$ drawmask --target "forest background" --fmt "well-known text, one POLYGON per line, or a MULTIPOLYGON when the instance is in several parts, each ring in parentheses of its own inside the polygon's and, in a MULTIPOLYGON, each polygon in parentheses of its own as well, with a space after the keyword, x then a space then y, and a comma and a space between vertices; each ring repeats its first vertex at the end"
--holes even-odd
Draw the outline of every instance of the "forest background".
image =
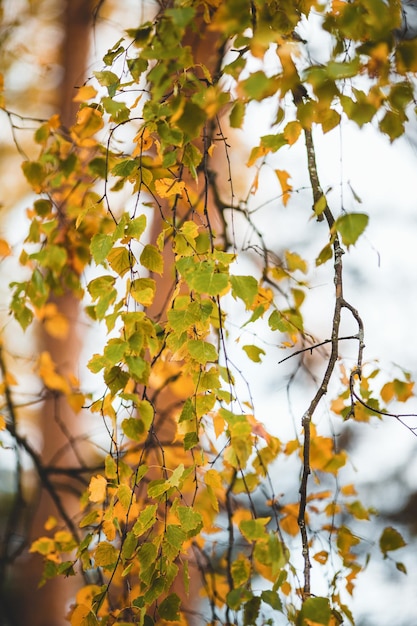
MULTIPOLYGON (((245 279, 223 283, 231 258, 218 256, 215 267, 196 284, 184 265, 177 266, 190 290, 199 293, 210 278, 215 283, 204 297, 217 305, 220 295, 233 322, 224 333, 218 323, 199 330, 205 345, 220 345, 220 364, 236 382, 231 395, 241 399, 241 412, 227 412, 225 391, 216 391, 216 406, 205 407, 216 431, 206 455, 212 454, 215 439, 222 459, 227 440, 233 442, 221 472, 214 464, 203 483, 213 504, 217 492, 220 534, 215 543, 226 546, 224 555, 214 549, 211 555, 220 597, 191 610, 232 623, 339 623, 342 618, 359 624, 412 623, 415 618, 415 460, 413 377, 415 373, 413 330, 417 301, 414 283, 416 260, 414 73, 416 69, 414 42, 400 42, 389 34, 402 22, 396 6, 380 27, 382 4, 359 2, 361 21, 351 26, 340 4, 302 6, 301 23, 273 25, 279 33, 246 42, 222 63, 236 64, 224 74, 219 92, 203 48, 200 64, 208 91, 188 116, 204 110, 206 116, 179 130, 198 142, 207 121, 218 120, 217 138, 202 149, 210 158, 221 152, 217 173, 229 172, 218 188, 211 184, 212 169, 195 166, 211 194, 206 208, 195 209, 198 227, 210 233, 223 227, 208 218, 209 203, 220 205, 228 223, 226 255, 242 251, 235 275, 245 279), (354 372, 358 365, 358 318, 344 322, 340 335, 355 338, 340 342, 340 354, 327 397, 314 417, 316 450, 308 490, 308 545, 313 563, 312 589, 307 581, 298 503, 305 464, 302 418, 321 383, 333 344, 329 340, 334 319, 333 270, 327 232, 317 234, 329 206, 339 221, 335 230, 330 223, 331 245, 338 236, 344 249, 344 293, 365 326, 365 361, 355 414, 349 414, 354 372), (253 445, 276 451, 268 472, 248 454, 248 470, 230 457, 242 453, 239 429, 247 436, 249 423, 253 445), (261 554, 267 531, 292 553, 279 555, 279 573, 261 554), (314 150, 321 183, 317 187, 306 152, 310 127, 314 129, 314 150), (298 71, 312 101, 321 103, 313 115, 303 92, 297 99, 298 71), (232 554, 231 527, 236 527, 247 547, 232 554), (340 219, 352 214, 371 216, 368 223, 340 219), (335 31, 341 28, 344 45, 334 52, 335 31), (320 20, 327 9, 330 17, 324 39, 320 20), (340 527, 349 529, 347 544, 341 540, 340 527), (394 414, 383 419, 369 407, 394 414), (232 103, 219 93, 233 92, 232 103)), ((128 183, 104 200, 119 221, 124 209, 132 216, 139 205, 150 222, 156 207, 173 202, 186 190, 199 196, 192 174, 159 172, 141 199, 131 187, 130 158, 156 149, 159 128, 144 136, 139 122, 129 130, 122 105, 124 87, 102 72, 118 72, 120 37, 138 42, 151 34, 131 32, 164 7, 133 1, 122 3, 2 2, 2 54, 4 89, 2 133, 2 272, 4 315, 1 361, 4 400, 2 461, 4 510, 1 559, 3 623, 19 624, 39 600, 39 624, 57 624, 73 600, 59 575, 90 568, 67 536, 73 522, 94 528, 95 539, 83 549, 104 569, 104 579, 89 580, 69 618, 74 623, 140 623, 151 604, 155 621, 177 617, 179 592, 128 606, 103 610, 103 596, 111 590, 105 580, 116 567, 111 547, 117 544, 96 510, 122 501, 131 482, 117 483, 108 466, 102 474, 105 455, 137 463, 122 437, 144 446, 133 420, 137 418, 131 408, 122 407, 111 432, 104 410, 92 411, 93 402, 104 402, 106 386, 85 365, 106 339, 98 318, 81 314, 71 294, 47 294, 37 302, 27 287, 11 300, 10 281, 27 281, 37 263, 43 277, 59 260, 45 262, 38 254, 50 237, 47 228, 32 225, 52 219, 43 199, 60 206, 62 190, 51 175, 45 181, 36 168, 20 165, 39 162, 39 151, 52 162, 44 123, 59 111, 65 130, 49 122, 48 132, 86 150, 96 130, 104 147, 121 131, 111 146, 114 171, 128 183), (104 111, 105 128, 78 117, 77 141, 69 134, 80 101, 85 111, 104 111), (59 493, 82 494, 83 512, 70 503, 67 520, 51 494, 59 493), (33 577, 43 576, 27 559, 40 562, 39 551, 46 559, 50 580, 38 591, 33 577), (23 333, 9 315, 10 306, 21 325, 27 326, 29 313, 18 307, 24 296, 35 322, 23 333), (77 442, 87 433, 92 443, 80 452, 77 442), (39 495, 37 481, 47 494, 33 518, 39 495), (50 539, 36 545, 28 557, 30 542, 41 535, 50 539), (156 205, 146 206, 151 188, 156 205), (61 454, 65 441, 73 456, 61 454), (58 436, 48 436, 54 422, 58 436)), ((153 230, 142 243, 141 266, 157 278, 155 283, 137 283, 136 310, 147 309, 160 320, 167 290, 161 281, 162 300, 155 304, 160 266, 164 248, 153 230)), ((204 2, 203 24, 218 24, 200 35, 205 47, 235 32, 234 11, 246 7, 262 21, 261 3, 225 3, 222 14, 217 2, 204 2)), ((106 256, 110 226, 106 222, 90 251, 97 268, 82 268, 84 287, 98 277, 104 263, 122 280, 126 273, 106 256)), ((194 318, 186 332, 194 350, 192 367, 206 374, 217 359, 190 329, 199 321, 194 318)), ((177 490, 187 492, 184 465, 173 482, 163 462, 164 476, 147 495, 159 501, 177 490)), ((147 400, 128 397, 143 381, 128 356, 117 352, 135 381, 111 390, 136 407, 147 400)), ((172 515, 190 527, 179 551, 187 555, 191 538, 199 537, 201 520, 177 506, 172 515)), ((179 236, 189 244, 203 234, 180 215, 179 236)), ((125 569, 138 559, 144 544, 130 535, 133 544, 124 549, 125 569)), ((88 174, 100 197, 104 153, 88 174)), ((154 373, 169 386, 178 373, 168 367, 154 373)), ((180 31, 188 25, 186 11, 169 17, 180 31)), ((161 139, 184 150, 177 135, 161 139)), ((183 102, 170 122, 181 121, 183 102)), ((190 427, 186 453, 195 446, 190 427)), ((199 258, 209 252, 201 237, 199 258)), ((89 214, 76 215, 77 229, 89 214)), ((146 575, 138 574, 143 588, 150 582, 146 575)), ((56 247, 75 243, 57 238, 56 247)), ((169 389, 184 403, 183 391, 169 389)), ((161 82, 160 100, 170 84, 161 82)), ((138 105, 130 93, 127 108, 138 105)), ((135 67, 137 85, 143 69, 135 67)), ((206 579, 206 596, 214 592, 206 579)), ((192 1, 174 5, 190 8, 192 1)))

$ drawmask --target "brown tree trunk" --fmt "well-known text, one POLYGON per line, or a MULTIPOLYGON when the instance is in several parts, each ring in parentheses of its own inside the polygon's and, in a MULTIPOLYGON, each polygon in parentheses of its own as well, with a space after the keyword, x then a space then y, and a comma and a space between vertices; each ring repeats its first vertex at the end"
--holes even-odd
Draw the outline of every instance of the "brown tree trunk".
MULTIPOLYGON (((14 626, 63 626, 68 623, 64 618, 75 590, 73 579, 60 577, 48 581, 43 587, 37 588, 43 571, 42 561, 38 553, 22 556, 19 568, 18 595, 21 599, 13 611, 14 615, 14 626)), ((84 79, 89 49, 92 13, 92 0, 67 0, 63 14, 63 27, 65 34, 62 50, 62 65, 64 73, 59 93, 59 108, 62 124, 67 127, 74 123, 77 107, 73 100, 76 93, 75 87, 81 85, 84 79)), ((75 374, 77 371, 82 343, 79 325, 79 302, 71 292, 55 300, 59 312, 63 314, 68 321, 68 333, 65 339, 56 339, 43 331, 38 340, 38 352, 48 351, 60 374, 75 374)), ((43 465, 47 466, 56 453, 64 446, 68 444, 68 438, 64 431, 69 431, 73 436, 77 434, 77 419, 79 429, 80 419, 75 416, 64 397, 51 395, 44 403, 39 416, 39 427, 42 433, 43 443, 41 454, 43 465)), ((29 542, 36 538, 46 534, 44 525, 49 516, 61 517, 49 494, 41 487, 39 501, 31 527, 29 542)), ((65 508, 70 516, 78 512, 77 501, 65 490, 61 492, 65 508)), ((59 464, 75 465, 77 460, 69 447, 69 452, 59 458, 59 464)))

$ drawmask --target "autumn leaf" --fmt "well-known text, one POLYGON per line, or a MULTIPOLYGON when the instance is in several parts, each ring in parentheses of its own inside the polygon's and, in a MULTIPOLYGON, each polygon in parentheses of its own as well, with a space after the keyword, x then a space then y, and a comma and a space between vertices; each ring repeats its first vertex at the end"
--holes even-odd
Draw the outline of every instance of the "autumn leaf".
POLYGON ((90 478, 90 483, 88 488, 89 494, 89 500, 92 502, 99 503, 104 501, 106 497, 107 487, 107 480, 103 477, 105 476, 97 475, 90 478))
POLYGON ((38 371, 41 378, 47 388, 57 391, 59 391, 64 394, 69 394, 71 390, 67 380, 62 376, 56 372, 56 367, 49 352, 43 351, 38 360, 38 371))
POLYGON ((155 181, 155 189, 158 195, 162 198, 166 198, 175 195, 181 195, 185 188, 185 182, 183 181, 167 178, 162 178, 155 181))

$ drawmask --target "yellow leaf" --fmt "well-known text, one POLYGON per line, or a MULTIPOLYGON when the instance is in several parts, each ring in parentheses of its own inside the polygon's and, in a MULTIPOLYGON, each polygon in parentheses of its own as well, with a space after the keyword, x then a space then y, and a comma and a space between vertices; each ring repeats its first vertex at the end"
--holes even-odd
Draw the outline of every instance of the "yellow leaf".
POLYGON ((14 386, 18 384, 17 381, 17 380, 11 372, 6 372, 4 379, 7 385, 10 386, 14 386))
POLYGON ((142 129, 136 134, 133 140, 136 145, 132 153, 133 157, 140 155, 144 152, 150 150, 154 142, 154 141, 150 133, 148 128, 142 129))
POLYGON ((299 505, 298 503, 293 503, 282 506, 282 512, 283 516, 280 523, 282 530, 286 532, 292 536, 296 536, 299 531, 298 521, 299 505))
POLYGON ((217 470, 213 469, 208 469, 210 470, 207 470, 204 476, 204 481, 206 485, 211 487, 214 489, 222 489, 222 481, 221 476, 217 470))
POLYGON ((57 523, 57 519, 53 516, 49 516, 44 525, 46 531, 47 530, 51 530, 56 527, 57 523))
POLYGON ((71 626, 90 626, 90 624, 98 623, 96 619, 89 608, 84 605, 78 605, 72 612, 70 619, 71 626))
POLYGON ((223 434, 225 426, 225 422, 223 418, 217 414, 213 417, 213 424, 215 432, 216 437, 218 437, 223 434))
POLYGON ((59 339, 63 339, 67 337, 69 328, 69 324, 67 318, 60 312, 59 312, 55 303, 47 303, 46 305, 37 310, 37 315, 42 322, 48 334, 53 337, 59 339))
POLYGON ((80 88, 79 88, 78 92, 74 98, 73 99, 74 102, 84 102, 93 98, 97 95, 97 90, 91 85, 85 85, 80 88))
POLYGON ((340 415, 343 410, 346 407, 344 399, 340 397, 332 401, 330 407, 332 412, 333 412, 338 415, 340 415))
POLYGON ((71 393, 67 380, 55 371, 55 365, 49 353, 45 351, 41 353, 38 362, 39 374, 46 387, 52 390, 59 391, 65 394, 71 393))
POLYGON ((166 198, 173 195, 181 195, 184 190, 185 186, 185 182, 170 178, 162 178, 155 181, 155 188, 158 195, 162 198, 166 198))
POLYGON ((0 256, 3 257, 9 256, 11 253, 11 249, 7 241, 3 239, 0 239, 0 256))
POLYGON ((116 537, 116 529, 115 524, 111 521, 104 521, 102 525, 102 528, 105 535, 108 541, 113 541, 116 537))
POLYGON ((284 206, 286 206, 290 198, 293 187, 287 182, 290 177, 289 172, 282 170, 274 170, 277 176, 281 186, 282 190, 282 198, 284 206))
POLYGON ((36 552, 42 554, 43 556, 47 556, 55 551, 55 544, 54 540, 48 537, 41 537, 33 542, 29 550, 30 553, 36 552))
POLYGON ((356 490, 353 484, 350 484, 346 485, 341 488, 341 492, 344 496, 348 496, 355 495, 357 494, 356 490))
POLYGON ((78 111, 76 124, 71 129, 71 133, 72 135, 78 143, 86 147, 96 144, 90 139, 95 133, 103 127, 102 113, 98 110, 88 106, 78 111))
POLYGON ((297 121, 291 121, 285 126, 283 133, 286 140, 289 145, 293 145, 298 139, 300 135, 302 129, 301 124, 297 121))
POLYGON ((6 426, 6 421, 3 415, 1 413, 0 415, 0 431, 1 431, 5 430, 6 426))
POLYGON ((99 585, 90 584, 83 587, 77 591, 76 597, 76 601, 78 605, 83 605, 89 608, 91 608, 94 597, 99 593, 101 589, 99 585))
POLYGON ((67 399, 68 403, 74 412, 76 414, 77 414, 81 411, 84 406, 85 401, 85 397, 82 393, 78 392, 74 392, 76 393, 71 393, 67 395, 67 399))
POLYGON ((246 509, 237 509, 233 514, 233 523, 240 527, 240 523, 243 521, 251 520, 252 519, 252 515, 250 511, 246 509))
POLYGON ((99 503, 104 501, 106 497, 107 486, 107 482, 103 475, 98 475, 91 478, 88 490, 89 492, 89 501, 99 503))

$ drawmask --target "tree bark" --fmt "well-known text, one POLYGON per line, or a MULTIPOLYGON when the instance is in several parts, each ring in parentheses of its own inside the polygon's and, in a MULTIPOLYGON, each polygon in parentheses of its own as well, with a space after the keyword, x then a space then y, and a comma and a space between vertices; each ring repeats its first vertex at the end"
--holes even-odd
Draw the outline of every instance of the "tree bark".
MULTIPOLYGON (((63 626, 68 624, 65 617, 75 590, 74 579, 61 577, 50 580, 43 587, 38 588, 43 569, 42 560, 39 554, 26 554, 20 558, 17 595, 19 599, 13 609, 13 624, 20 626, 27 624, 34 626, 63 626)), ((63 29, 65 33, 61 54, 63 71, 63 79, 59 89, 59 111, 63 126, 68 127, 74 123, 78 105, 72 101, 76 94, 75 87, 81 85, 84 79, 89 49, 92 15, 92 0, 66 0, 63 14, 63 29)), ((38 352, 48 351, 60 374, 76 374, 78 367, 82 341, 79 329, 80 308, 78 299, 71 293, 67 293, 54 300, 59 312, 63 314, 68 321, 68 333, 65 339, 57 339, 42 331, 38 339, 38 352)), ((41 453, 42 462, 46 467, 56 452, 69 443, 65 430, 76 436, 81 420, 74 415, 64 397, 51 394, 42 407, 39 417, 39 427, 42 433, 43 445, 41 453), (64 429, 60 426, 59 422, 64 425, 64 429)), ((35 539, 46 534, 44 525, 49 516, 60 517, 55 505, 42 487, 30 531, 29 544, 35 539)), ((68 485, 68 495, 64 491, 65 507, 70 516, 78 512, 77 500, 71 497, 70 485, 68 485)), ((69 447, 69 452, 60 458, 59 464, 74 464, 74 454, 69 447)))

